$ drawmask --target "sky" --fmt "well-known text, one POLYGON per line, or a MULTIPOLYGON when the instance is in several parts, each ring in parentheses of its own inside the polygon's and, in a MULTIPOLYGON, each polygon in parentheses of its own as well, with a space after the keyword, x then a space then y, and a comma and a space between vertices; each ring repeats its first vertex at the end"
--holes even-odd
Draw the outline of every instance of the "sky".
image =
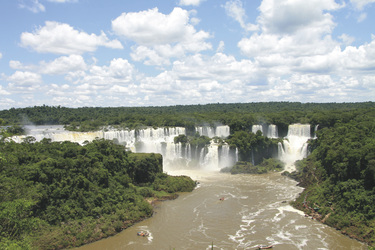
POLYGON ((240 103, 277 101, 300 102, 352 102, 375 101, 375 0, 143 0, 132 1, 127 0, 0 0, 0 110, 41 105, 72 107, 162 106, 215 103, 240 103))

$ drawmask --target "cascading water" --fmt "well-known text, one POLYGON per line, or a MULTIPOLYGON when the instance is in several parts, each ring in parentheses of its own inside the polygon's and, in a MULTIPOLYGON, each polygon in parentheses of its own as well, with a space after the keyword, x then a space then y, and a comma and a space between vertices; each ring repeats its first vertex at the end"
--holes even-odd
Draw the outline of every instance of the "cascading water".
POLYGON ((306 157, 308 153, 307 148, 308 145, 307 142, 311 138, 310 125, 308 124, 293 124, 289 125, 287 137, 284 139, 283 144, 279 143, 279 156, 280 160, 286 163, 285 170, 290 172, 295 171, 295 164, 294 166, 295 161, 300 160, 306 157))
MULTIPOLYGON (((136 130, 121 130, 109 129, 104 131, 88 132, 73 132, 64 130, 63 126, 27 126, 26 129, 28 136, 33 136, 38 141, 47 138, 53 141, 70 141, 82 144, 86 141, 91 141, 97 138, 101 139, 116 140, 119 144, 124 145, 133 152, 155 153, 159 153, 163 155, 165 169, 185 168, 196 167, 203 169, 218 170, 222 168, 234 165, 238 160, 238 150, 229 150, 229 146, 225 144, 222 145, 216 144, 213 140, 209 146, 202 148, 194 147, 193 149, 190 144, 173 143, 175 137, 182 134, 186 135, 185 128, 181 127, 165 128, 147 128, 136 130)), ((310 125, 297 124, 289 125, 288 135, 282 143, 279 143, 279 159, 286 163, 286 170, 290 171, 294 171, 294 162, 307 156, 307 140, 311 138, 310 125)), ((215 127, 196 127, 196 131, 211 138, 216 137, 226 138, 230 133, 229 126, 219 126, 215 127)), ((277 138, 277 126, 272 124, 267 126, 257 125, 252 125, 252 130, 255 134, 259 129, 262 133, 264 128, 268 138, 277 138)), ((17 142, 21 142, 24 137, 21 136, 12 138, 17 142)))
POLYGON ((271 124, 268 126, 267 137, 270 138, 278 138, 278 133, 277 126, 275 125, 271 124))
MULTIPOLYGON (((44 137, 55 141, 69 141, 83 144, 87 141, 92 141, 97 138, 101 139, 114 140, 121 145, 125 145, 127 149, 137 153, 159 153, 163 155, 164 165, 164 169, 168 169, 198 167, 203 169, 218 170, 222 167, 233 165, 236 161, 236 157, 235 152, 230 152, 229 146, 225 144, 220 146, 213 141, 210 145, 201 149, 197 147, 192 148, 190 144, 174 143, 174 138, 179 135, 186 135, 186 130, 182 127, 160 128, 147 128, 135 130, 122 130, 108 129, 104 131, 88 132, 73 132, 64 130, 63 126, 26 126, 27 136, 33 136, 37 141, 41 141, 44 137), (227 146, 228 150, 221 150, 227 146), (189 164, 191 162, 194 164, 189 164)), ((229 126, 220 126, 216 127, 197 127, 197 131, 209 137, 217 137, 226 138, 230 133, 229 126)), ((21 142, 26 136, 16 136, 11 139, 17 142, 21 142)))
POLYGON ((253 125, 252 128, 252 133, 256 134, 257 131, 261 131, 263 135, 263 126, 261 125, 253 125))
POLYGON ((198 126, 200 127, 195 127, 195 130, 202 136, 206 136, 210 138, 216 137, 225 138, 229 136, 230 134, 230 130, 229 126, 218 126, 214 127, 206 126, 198 126))

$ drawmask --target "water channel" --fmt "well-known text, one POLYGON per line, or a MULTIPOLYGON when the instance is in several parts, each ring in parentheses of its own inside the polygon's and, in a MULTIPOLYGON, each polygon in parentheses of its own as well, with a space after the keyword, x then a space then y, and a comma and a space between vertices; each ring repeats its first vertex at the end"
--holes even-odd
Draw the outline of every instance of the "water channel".
POLYGON ((211 249, 212 245, 216 249, 254 249, 259 245, 274 245, 273 249, 367 249, 366 245, 347 237, 334 229, 307 217, 301 212, 292 208, 288 203, 293 200, 302 190, 295 181, 276 173, 261 175, 233 175, 216 172, 194 171, 172 171, 168 174, 181 175, 188 175, 201 183, 193 192, 180 194, 177 200, 161 202, 156 205, 154 216, 135 225, 112 237, 78 248, 82 250, 158 249, 211 249), (150 235, 146 237, 137 236, 140 231, 146 232, 150 235))

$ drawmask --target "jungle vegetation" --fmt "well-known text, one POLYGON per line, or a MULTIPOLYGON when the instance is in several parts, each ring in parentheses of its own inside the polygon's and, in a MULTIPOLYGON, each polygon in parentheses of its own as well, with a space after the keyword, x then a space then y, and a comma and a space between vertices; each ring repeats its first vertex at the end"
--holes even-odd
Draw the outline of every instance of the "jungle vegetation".
MULTIPOLYGON (((72 108, 42 106, 0 111, 0 126, 20 126, 24 124, 64 124, 67 129, 81 131, 95 130, 109 126, 132 129, 147 126, 159 127, 168 126, 178 126, 185 127, 189 134, 176 138, 176 142, 193 143, 204 146, 208 139, 195 134, 194 127, 202 125, 230 125, 231 134, 226 141, 233 147, 237 148, 244 163, 241 167, 251 167, 249 163, 255 160, 255 165, 261 164, 264 159, 272 158, 277 140, 264 137, 261 133, 252 134, 251 126, 255 124, 274 124, 278 126, 279 137, 285 137, 289 124, 296 123, 309 123, 314 127, 318 125, 317 138, 309 141, 310 155, 297 163, 297 171, 290 175, 295 177, 305 189, 293 205, 325 223, 338 229, 347 234, 371 245, 375 243, 375 102, 353 103, 315 103, 272 102, 268 103, 245 103, 175 106, 166 107, 72 108), (251 153, 255 154, 258 158, 248 157, 251 153)), ((1 146, 0 157, 1 175, 0 186, 0 219, 2 244, 31 244, 39 236, 29 233, 36 227, 48 228, 50 235, 58 234, 59 230, 54 231, 54 227, 82 227, 86 225, 92 235, 99 235, 112 230, 104 221, 108 218, 117 224, 117 230, 122 227, 119 221, 129 215, 122 212, 122 207, 130 206, 134 207, 134 218, 141 218, 150 214, 149 208, 141 197, 175 189, 164 188, 169 178, 158 172, 157 168, 151 168, 144 178, 151 182, 142 183, 143 178, 136 177, 145 174, 142 170, 136 171, 135 158, 122 156, 132 167, 124 174, 114 174, 106 166, 107 162, 123 162, 116 153, 110 158, 95 145, 108 142, 97 141, 84 146, 72 145, 67 142, 55 144, 47 141, 36 143, 27 142, 19 144, 2 142, 1 146), (75 166, 74 172, 79 166, 93 162, 93 170, 72 176, 75 182, 62 181, 65 175, 64 166, 75 166), (72 152, 61 149, 60 158, 65 160, 66 164, 58 164, 47 153, 57 145, 61 148, 78 147, 72 152), (118 201, 111 195, 115 189, 108 190, 114 185, 125 190, 133 195, 130 203, 121 203, 130 199, 123 197, 118 201), (103 193, 108 191, 111 208, 100 208, 100 199, 95 196, 103 193), (94 194, 76 202, 73 197, 85 197, 85 190, 88 184, 98 186, 94 194), (66 197, 58 197, 48 185, 62 189, 61 194, 69 195, 73 200, 65 204, 66 197), (97 179, 90 179, 90 172, 98 168, 98 164, 104 168, 95 175, 97 179), (86 207, 93 206, 92 210, 99 218, 86 214, 86 207), (39 208, 46 208, 59 216, 49 216, 39 208), (73 187, 74 191, 63 191, 64 186, 73 187), (43 150, 37 150, 32 147, 43 148, 43 144, 51 144, 55 146, 45 146, 43 150), (106 177, 111 178, 106 187, 106 177), (16 185, 21 187, 17 192, 16 185), (89 156, 95 157, 85 160, 89 156)), ((77 236, 81 230, 66 229, 64 237, 56 236, 70 242, 82 240, 84 236, 77 236)), ((7 135, 21 131, 12 128, 6 131, 7 135)), ((158 156, 150 156, 157 165, 158 156)))
POLYGON ((193 130, 194 126, 224 124, 230 126, 231 132, 247 130, 251 130, 251 124, 274 124, 278 126, 280 137, 284 137, 287 132, 288 125, 294 123, 308 123, 314 126, 318 124, 321 128, 333 126, 335 122, 344 119, 350 119, 352 111, 360 109, 367 109, 375 107, 375 103, 371 102, 355 103, 310 103, 288 102, 266 102, 262 103, 247 103, 192 105, 182 105, 162 107, 93 107, 69 108, 58 106, 37 106, 25 108, 14 108, 0 111, 0 126, 35 124, 33 125, 54 124, 65 125, 68 130, 85 131, 93 131, 108 126, 113 126, 132 129, 143 126, 162 127, 169 126, 176 127, 178 126, 193 130))
POLYGON ((125 151, 124 147, 105 140, 96 140, 83 146, 70 142, 52 142, 48 138, 36 143, 32 137, 27 137, 23 143, 6 142, 3 138, 0 142, 0 249, 58 249, 79 246, 114 234, 132 225, 136 222, 151 216, 154 210, 146 199, 160 199, 176 197, 175 192, 193 191, 196 183, 186 176, 172 177, 163 173, 162 158, 160 154, 136 154, 125 151))
POLYGON ((345 234, 374 246, 375 242, 375 131, 375 109, 351 112, 350 119, 338 119, 333 126, 323 128, 317 131, 317 139, 309 141, 309 145, 311 153, 308 157, 297 163, 297 172, 293 174, 305 189, 293 205, 323 222, 340 230, 345 234))

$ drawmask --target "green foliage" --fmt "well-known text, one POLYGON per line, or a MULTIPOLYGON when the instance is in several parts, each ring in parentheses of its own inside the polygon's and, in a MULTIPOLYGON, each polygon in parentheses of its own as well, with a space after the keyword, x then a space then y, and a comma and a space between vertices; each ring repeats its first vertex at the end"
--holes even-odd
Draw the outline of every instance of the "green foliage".
POLYGON ((77 246, 116 233, 136 222, 153 214, 152 208, 144 197, 153 197, 155 192, 152 188, 155 180, 157 191, 163 190, 168 192, 187 191, 193 181, 187 177, 176 178, 164 176, 165 181, 159 180, 162 173, 162 157, 158 154, 135 154, 125 151, 124 147, 103 139, 94 141, 83 146, 69 142, 53 142, 47 139, 40 142, 33 140, 26 140, 19 144, 12 142, 0 141, 0 241, 0 247, 4 249, 21 248, 30 249, 32 244, 35 248, 48 249, 53 249, 71 246, 77 246), (149 186, 136 187, 140 184, 149 186))
POLYGON ((159 191, 163 190, 170 193, 181 192, 190 192, 195 188, 196 184, 196 183, 186 176, 168 176, 167 174, 163 173, 159 173, 156 178, 155 182, 153 184, 154 189, 159 191))
POLYGON ((231 147, 237 148, 239 153, 239 159, 242 161, 246 161, 251 162, 256 165, 263 161, 264 158, 270 158, 277 155, 278 140, 268 138, 261 135, 263 134, 259 131, 255 134, 251 132, 241 131, 236 132, 227 139, 227 141, 231 147))
POLYGON ((185 135, 181 134, 174 138, 174 142, 175 144, 179 143, 186 144, 188 141, 188 137, 185 135))
POLYGON ((221 169, 221 172, 229 172, 232 174, 262 174, 267 173, 270 171, 279 171, 283 170, 284 166, 284 164, 278 160, 274 159, 270 158, 272 159, 264 159, 260 164, 255 166, 251 163, 250 162, 238 161, 234 166, 221 169))
MULTIPOLYGON (((210 139, 195 133, 195 126, 219 123, 230 126, 231 134, 227 141, 231 147, 239 149, 239 159, 247 163, 238 163, 238 171, 258 171, 278 164, 262 161, 275 157, 278 140, 266 138, 259 132, 251 134, 251 126, 255 124, 274 124, 278 126, 278 133, 281 138, 286 135, 289 123, 307 123, 319 126, 316 139, 309 141, 310 156, 297 163, 298 172, 290 174, 299 180, 305 189, 294 205, 301 209, 307 209, 303 204, 317 208, 324 222, 339 229, 348 234, 370 244, 375 244, 375 208, 375 111, 375 102, 355 103, 323 103, 272 102, 195 105, 162 107, 80 108, 76 109, 44 106, 0 111, 0 126, 31 124, 64 124, 67 129, 81 131, 95 130, 110 125, 120 128, 136 129, 145 126, 161 127, 180 126, 186 128, 187 136, 176 137, 175 142, 189 143, 202 149, 208 145, 210 139)), ((40 248, 58 248, 87 243, 87 237, 93 240, 113 234, 140 219, 151 214, 153 210, 144 198, 154 196, 161 197, 169 192, 191 190, 194 186, 190 179, 166 177, 162 173, 160 156, 133 155, 124 151, 122 146, 102 140, 95 141, 84 146, 68 142, 56 143, 46 140, 38 142, 29 137, 23 143, 5 142, 4 137, 22 133, 17 126, 3 128, 0 137, 0 188, 1 220, 0 248, 29 248, 31 231, 41 227, 46 230, 36 238, 40 248)))
POLYGON ((312 207, 319 207, 320 219, 329 225, 338 228, 344 233, 352 236, 371 245, 375 244, 375 234, 373 229, 375 224, 375 184, 374 168, 375 158, 375 109, 369 109, 342 113, 340 117, 337 111, 333 122, 327 122, 326 126, 317 132, 317 139, 311 141, 309 145, 312 151, 311 155, 297 164, 298 171, 296 175, 305 189, 294 205, 302 209, 306 209, 302 204, 312 207))
POLYGON ((151 154, 137 153, 133 153, 129 155, 129 159, 133 162, 131 162, 132 168, 132 172, 130 175, 134 179, 135 183, 139 184, 144 183, 152 183, 155 179, 155 177, 157 173, 161 173, 163 171, 162 166, 162 156, 159 154, 151 154))
POLYGON ((113 108, 93 107, 73 108, 42 106, 38 106, 0 111, 0 117, 2 125, 27 124, 32 123, 36 125, 49 124, 65 124, 67 129, 79 131, 88 131, 93 130, 110 125, 122 128, 135 129, 142 125, 146 126, 163 127, 170 126, 174 127, 178 126, 187 128, 188 135, 193 129, 195 125, 214 124, 218 122, 230 126, 232 132, 239 131, 251 131, 251 125, 265 123, 278 125, 279 131, 279 135, 283 138, 286 134, 288 125, 292 123, 309 123, 313 125, 319 124, 321 128, 326 127, 332 127, 338 121, 345 121, 351 118, 352 110, 375 108, 375 103, 371 102, 357 103, 323 103, 273 102, 268 102, 264 103, 245 103, 194 105, 159 107, 123 107, 113 108))

